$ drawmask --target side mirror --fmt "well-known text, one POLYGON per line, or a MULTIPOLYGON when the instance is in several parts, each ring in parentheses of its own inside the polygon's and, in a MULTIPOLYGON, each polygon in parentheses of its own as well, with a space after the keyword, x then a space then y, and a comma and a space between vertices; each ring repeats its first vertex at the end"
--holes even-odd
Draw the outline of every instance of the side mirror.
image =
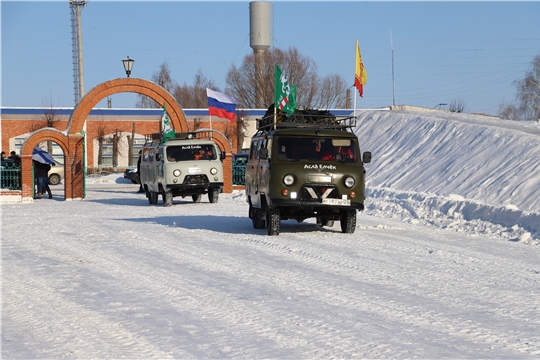
POLYGON ((363 153, 363 163, 369 163, 371 162, 371 158, 372 156, 371 152, 367 151, 363 153))
POLYGON ((224 152, 220 152, 220 160, 223 161, 225 159, 226 155, 226 153, 224 152))
POLYGON ((268 158, 268 149, 266 148, 261 148, 259 154, 259 158, 263 160, 269 159, 268 158))

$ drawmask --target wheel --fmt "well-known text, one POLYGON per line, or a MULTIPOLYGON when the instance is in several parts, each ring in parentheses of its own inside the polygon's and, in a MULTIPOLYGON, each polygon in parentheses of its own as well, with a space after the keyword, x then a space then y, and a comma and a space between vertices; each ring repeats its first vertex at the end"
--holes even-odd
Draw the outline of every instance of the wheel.
POLYGON ((192 196, 193 202, 198 203, 200 203, 202 195, 201 197, 201 194, 195 194, 193 195, 192 196))
POLYGON ((209 202, 212 203, 217 203, 219 198, 219 188, 210 188, 208 194, 209 202))
POLYGON ((50 175, 48 180, 50 185, 56 185, 60 183, 61 179, 59 175, 57 174, 53 174, 51 175, 50 175))
POLYGON ((356 211, 357 210, 354 209, 350 210, 346 210, 341 213, 340 221, 341 227, 342 232, 351 234, 354 233, 356 225, 356 211))
POLYGON ((317 224, 322 227, 324 226, 329 227, 333 227, 334 223, 334 220, 328 220, 327 218, 323 217, 318 217, 317 220, 317 224))
POLYGON ((157 192, 149 191, 149 194, 148 199, 150 204, 153 205, 157 204, 158 200, 158 194, 157 192))
POLYGON ((262 209, 253 207, 251 216, 252 220, 253 226, 256 229, 264 229, 265 227, 265 217, 263 212, 262 209))
POLYGON ((267 227, 267 231, 268 235, 274 236, 275 235, 279 235, 280 229, 280 213, 279 208, 270 206, 268 206, 267 209, 266 215, 267 227))
POLYGON ((163 190, 162 192, 163 206, 168 207, 172 206, 173 200, 172 190, 163 190))

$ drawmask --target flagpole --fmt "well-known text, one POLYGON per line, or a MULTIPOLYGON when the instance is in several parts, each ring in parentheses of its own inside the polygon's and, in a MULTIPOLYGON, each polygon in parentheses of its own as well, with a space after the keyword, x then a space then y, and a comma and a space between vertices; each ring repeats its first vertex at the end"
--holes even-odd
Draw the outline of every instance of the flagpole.
MULTIPOLYGON (((212 116, 211 116, 209 112, 210 126, 210 130, 212 130, 212 116)), ((210 132, 210 136, 212 139, 212 131, 210 132)))
POLYGON ((356 119, 356 101, 357 97, 356 95, 356 91, 354 91, 354 111, 353 115, 356 119))

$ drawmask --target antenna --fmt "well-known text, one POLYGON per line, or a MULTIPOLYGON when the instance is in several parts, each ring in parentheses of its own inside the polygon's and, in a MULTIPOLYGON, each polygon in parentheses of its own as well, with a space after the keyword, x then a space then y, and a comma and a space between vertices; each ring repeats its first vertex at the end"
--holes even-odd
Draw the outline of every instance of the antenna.
POLYGON ((84 71, 83 66, 82 43, 81 14, 81 10, 87 2, 86 0, 68 0, 71 10, 72 45, 73 70, 74 82, 74 93, 75 105, 77 105, 84 94, 84 71))
POLYGON ((395 90, 394 71, 394 50, 393 48, 392 33, 390 28, 390 39, 391 43, 392 61, 392 81, 393 103, 393 107, 395 107, 395 90))

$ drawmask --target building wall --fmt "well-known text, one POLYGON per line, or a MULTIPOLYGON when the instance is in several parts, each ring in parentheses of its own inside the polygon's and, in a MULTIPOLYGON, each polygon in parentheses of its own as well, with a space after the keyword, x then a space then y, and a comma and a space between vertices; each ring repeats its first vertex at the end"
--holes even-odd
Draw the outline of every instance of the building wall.
MULTIPOLYGON (((110 138, 112 134, 118 131, 121 137, 119 149, 120 153, 118 167, 124 167, 129 165, 128 155, 129 151, 128 142, 128 136, 131 137, 133 126, 135 126, 135 136, 134 155, 137 156, 137 148, 144 144, 145 135, 159 132, 163 109, 93 109, 88 117, 86 126, 87 140, 87 166, 92 167, 98 165, 98 143, 97 139, 100 129, 104 130, 106 138, 110 138)), ((9 155, 10 150, 20 154, 21 144, 36 126, 44 127, 46 123, 44 119, 45 113, 54 113, 54 127, 61 131, 66 130, 73 108, 14 108, 2 107, 0 128, 1 136, 1 149, 9 155)), ((236 129, 236 124, 227 120, 214 117, 209 118, 207 109, 192 109, 184 111, 190 130, 206 128, 211 128, 222 133, 231 139, 233 152, 237 150, 236 129)), ((250 114, 246 115, 249 125, 248 135, 243 144, 249 143, 249 138, 255 131, 255 118, 260 117, 264 114, 264 110, 249 110, 250 114)), ((55 145, 52 155, 63 156, 61 149, 55 145)))

